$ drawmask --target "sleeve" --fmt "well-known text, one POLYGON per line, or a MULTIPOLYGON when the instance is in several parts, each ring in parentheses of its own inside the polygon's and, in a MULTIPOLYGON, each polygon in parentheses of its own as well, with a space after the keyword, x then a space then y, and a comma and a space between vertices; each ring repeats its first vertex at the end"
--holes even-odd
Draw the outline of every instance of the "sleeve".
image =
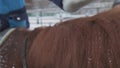
POLYGON ((15 28, 18 27, 23 27, 28 28, 29 26, 28 16, 26 10, 25 4, 25 0, 0 0, 0 16, 1 24, 3 22, 5 23, 1 26, 5 26, 6 25, 5 22, 8 23, 9 23, 9 27, 15 28))
POLYGON ((3 14, 5 14, 9 12, 9 11, 8 7, 7 7, 5 2, 4 1, 6 0, 0 0, 0 15, 3 14))
POLYGON ((49 0, 51 1, 55 4, 62 9, 63 9, 63 0, 49 0))
POLYGON ((113 7, 119 4, 120 4, 120 0, 115 0, 113 4, 113 7))
POLYGON ((2 0, 5 5, 9 10, 10 11, 16 10, 25 6, 25 1, 23 0, 2 0))
POLYGON ((26 0, 4 0, 9 10, 9 15, 8 13, 9 19, 10 28, 11 27, 13 28, 18 27, 23 27, 28 28, 29 26, 28 17, 26 12, 25 1, 26 0), (11 2, 12 2, 12 3, 11 4, 11 2))

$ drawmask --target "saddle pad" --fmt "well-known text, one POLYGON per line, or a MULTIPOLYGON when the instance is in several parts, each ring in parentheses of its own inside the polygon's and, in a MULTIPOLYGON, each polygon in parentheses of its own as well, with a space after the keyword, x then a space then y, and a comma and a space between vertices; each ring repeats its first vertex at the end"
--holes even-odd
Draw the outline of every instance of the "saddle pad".
POLYGON ((2 32, 0 32, 0 45, 2 45, 2 44, 7 38, 15 29, 16 28, 9 28, 11 29, 7 29, 2 32))

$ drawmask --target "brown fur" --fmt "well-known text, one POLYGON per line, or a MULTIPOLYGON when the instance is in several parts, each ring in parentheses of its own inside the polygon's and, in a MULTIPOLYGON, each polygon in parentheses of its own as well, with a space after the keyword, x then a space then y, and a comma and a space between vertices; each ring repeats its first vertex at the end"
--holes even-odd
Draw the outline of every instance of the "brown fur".
POLYGON ((119 9, 112 9, 112 10, 102 13, 99 14, 89 18, 81 18, 64 22, 56 25, 50 28, 51 27, 46 28, 40 32, 34 41, 28 54, 27 53, 28 68, 120 68, 120 13, 119 9))
MULTIPOLYGON (((5 54, 9 53, 10 54, 6 56, 9 57, 11 57, 9 61, 8 59, 7 65, 9 65, 9 66, 15 62, 16 68, 22 68, 22 64, 19 49, 21 49, 21 45, 24 45, 20 42, 23 42, 24 37, 27 36, 28 38, 27 42, 27 47, 26 51, 27 51, 26 57, 28 68, 120 68, 120 10, 117 8, 112 9, 112 10, 98 14, 92 17, 81 18, 64 22, 56 25, 52 27, 40 28, 37 29, 33 31, 15 31, 12 36, 14 40, 11 41, 6 40, 6 41, 2 47, 0 47, 4 50, 3 47, 7 45, 12 46, 14 41, 14 45, 15 44, 16 40, 19 44, 17 48, 17 58, 13 56, 11 50, 15 48, 13 47, 12 47, 6 51, 5 50, 6 53, 5 54)), ((5 53, 3 52, 5 51, 0 51, 0 52, 3 56, 2 52, 5 53)))

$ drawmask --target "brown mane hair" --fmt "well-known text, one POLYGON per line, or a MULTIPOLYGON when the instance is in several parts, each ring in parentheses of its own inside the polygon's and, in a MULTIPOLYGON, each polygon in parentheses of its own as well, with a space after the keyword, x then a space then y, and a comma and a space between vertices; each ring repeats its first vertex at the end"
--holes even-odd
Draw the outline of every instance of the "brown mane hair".
POLYGON ((52 27, 47 27, 40 31, 34 39, 32 44, 26 45, 29 46, 30 46, 28 51, 27 52, 27 62, 28 68, 120 68, 120 10, 119 10, 120 8, 116 8, 99 14, 98 14, 92 17, 82 18, 77 19, 64 22, 56 25, 52 27))
POLYGON ((120 8, 118 7, 108 11, 104 12, 91 17, 80 18, 63 22, 51 27, 38 28, 32 31, 31 31, 24 29, 19 28, 12 32, 8 39, 1 45, 0 46, 0 68, 23 68, 23 61, 22 61, 25 57, 26 59, 28 68, 120 68, 120 8), (26 53, 25 51, 26 55, 23 59, 23 50, 22 49, 24 45, 24 42, 26 42, 26 53), (27 41, 26 39, 27 37, 27 41))

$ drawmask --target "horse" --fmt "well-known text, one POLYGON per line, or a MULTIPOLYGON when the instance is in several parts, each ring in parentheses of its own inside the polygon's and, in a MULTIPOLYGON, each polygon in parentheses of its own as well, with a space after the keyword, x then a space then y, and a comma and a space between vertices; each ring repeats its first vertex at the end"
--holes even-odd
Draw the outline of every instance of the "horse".
POLYGON ((120 68, 120 41, 119 43, 120 37, 120 21, 119 23, 120 17, 120 7, 116 7, 108 11, 103 12, 91 17, 78 18, 76 19, 62 22, 53 26, 43 27, 36 28, 36 29, 31 31, 23 28, 17 28, 13 30, 10 34, 0 46, 0 68, 120 68))

